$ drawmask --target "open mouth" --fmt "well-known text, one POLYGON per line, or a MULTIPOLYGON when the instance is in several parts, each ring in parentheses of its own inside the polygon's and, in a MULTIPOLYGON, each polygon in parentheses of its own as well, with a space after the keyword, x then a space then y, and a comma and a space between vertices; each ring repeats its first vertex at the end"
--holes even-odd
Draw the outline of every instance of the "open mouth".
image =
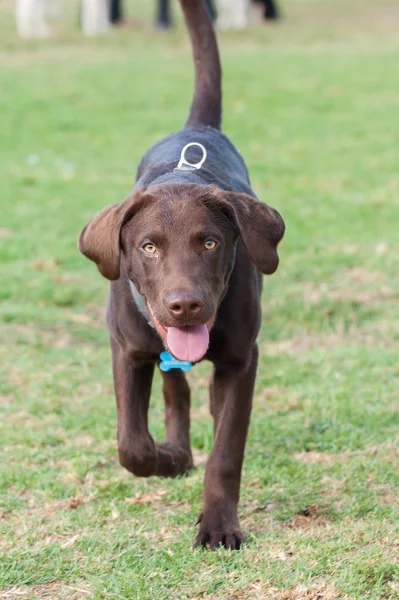
POLYGON ((206 324, 193 326, 187 325, 180 327, 166 327, 159 322, 154 313, 149 303, 147 302, 148 309, 156 329, 158 333, 161 337, 167 350, 177 359, 183 361, 195 362, 200 360, 205 355, 209 345, 209 333, 214 321, 214 315, 206 324))

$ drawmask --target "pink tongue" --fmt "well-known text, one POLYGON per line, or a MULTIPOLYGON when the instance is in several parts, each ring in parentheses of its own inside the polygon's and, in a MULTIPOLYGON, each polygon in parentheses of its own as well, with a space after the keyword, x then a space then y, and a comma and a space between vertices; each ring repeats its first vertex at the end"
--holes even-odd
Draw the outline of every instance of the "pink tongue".
POLYGON ((167 345, 174 357, 180 360, 194 362, 200 360, 206 353, 209 343, 209 333, 206 325, 201 325, 201 326, 167 327, 167 335, 166 339, 167 345))

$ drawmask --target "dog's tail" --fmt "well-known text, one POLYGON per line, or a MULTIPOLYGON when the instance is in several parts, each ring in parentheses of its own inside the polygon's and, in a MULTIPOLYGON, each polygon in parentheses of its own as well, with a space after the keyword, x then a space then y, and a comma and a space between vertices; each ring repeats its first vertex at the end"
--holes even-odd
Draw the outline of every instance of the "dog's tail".
POLYGON ((220 130, 221 122, 221 71, 219 55, 216 39, 211 19, 206 6, 203 0, 180 0, 184 15, 185 21, 191 40, 195 69, 195 81, 194 94, 186 127, 210 126, 220 130))

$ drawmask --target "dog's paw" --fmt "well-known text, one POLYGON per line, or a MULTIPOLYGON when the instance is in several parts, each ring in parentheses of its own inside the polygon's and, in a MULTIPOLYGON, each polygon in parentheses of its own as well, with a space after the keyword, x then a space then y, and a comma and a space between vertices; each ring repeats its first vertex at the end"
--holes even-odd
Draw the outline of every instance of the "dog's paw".
POLYGON ((211 517, 207 517, 201 514, 197 522, 200 527, 194 543, 194 548, 208 547, 212 550, 222 547, 232 550, 238 550, 245 541, 246 538, 240 529, 236 519, 229 519, 221 514, 215 513, 211 517))
POLYGON ((165 442, 165 443, 156 443, 156 453, 157 457, 156 474, 165 477, 174 477, 186 474, 194 468, 193 461, 191 453, 181 448, 165 442))

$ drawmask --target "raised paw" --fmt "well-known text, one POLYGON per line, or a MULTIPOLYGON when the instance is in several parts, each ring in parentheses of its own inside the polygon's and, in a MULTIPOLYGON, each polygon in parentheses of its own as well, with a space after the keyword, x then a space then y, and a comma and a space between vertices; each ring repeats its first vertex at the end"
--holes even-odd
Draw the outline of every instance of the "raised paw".
POLYGON ((216 514, 211 518, 205 518, 202 513, 197 522, 200 526, 199 530, 194 543, 194 548, 207 547, 213 551, 221 547, 232 550, 238 550, 245 541, 245 536, 241 531, 238 524, 235 519, 230 520, 216 514))
POLYGON ((147 477, 155 475, 166 477, 175 477, 186 473, 193 468, 192 456, 190 451, 173 445, 168 443, 155 443, 151 440, 146 444, 139 444, 133 445, 130 441, 120 440, 118 445, 119 457, 121 465, 136 476, 143 477, 147 477))
POLYGON ((156 470, 156 474, 165 477, 174 477, 186 474, 194 468, 192 456, 190 452, 166 442, 164 443, 156 443, 156 450, 157 459, 156 470))

